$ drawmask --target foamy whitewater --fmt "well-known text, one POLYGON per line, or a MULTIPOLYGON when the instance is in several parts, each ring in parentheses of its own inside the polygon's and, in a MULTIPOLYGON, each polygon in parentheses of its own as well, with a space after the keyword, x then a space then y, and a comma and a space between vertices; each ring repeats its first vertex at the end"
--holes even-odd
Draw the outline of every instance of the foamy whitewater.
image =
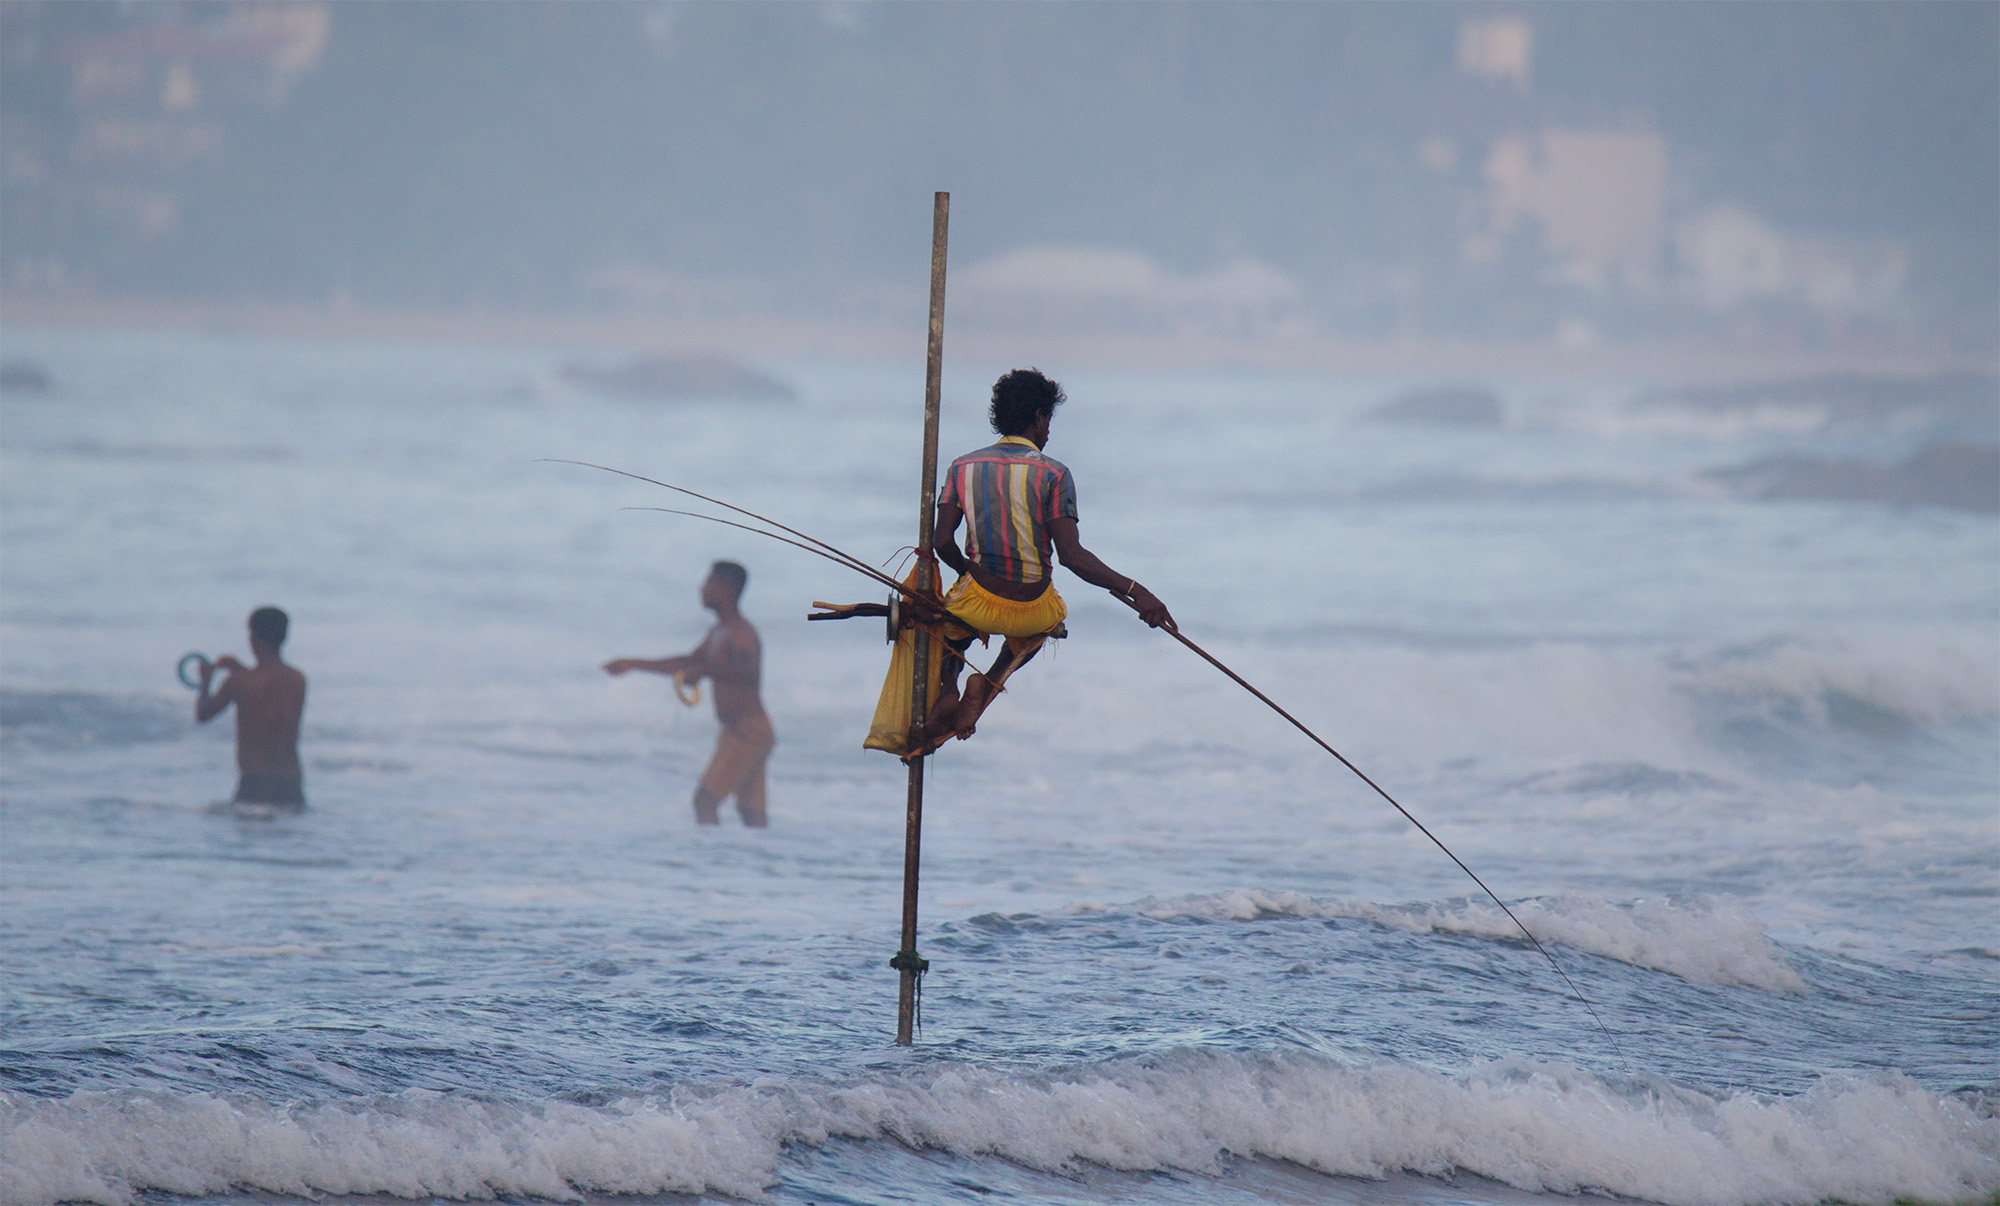
MULTIPOLYGON (((1764 406, 1694 413, 1639 399, 1656 383, 1497 381, 1501 426, 1450 429, 1370 422, 1368 411, 1417 381, 1092 372, 1043 363, 1070 391, 1049 449, 1077 474, 1086 543, 1165 598, 1189 634, 1301 717, 1394 794, 1507 900, 1595 1007, 1596 1019, 1500 910, 1408 822, 1282 720, 1103 594, 1065 576, 1071 634, 1018 676, 978 732, 932 761, 924 833, 922 1038, 893 1047, 904 786, 901 764, 859 748, 887 659, 879 622, 805 624, 810 602, 876 599, 869 581, 775 542, 638 507, 682 505, 656 488, 537 458, 596 460, 725 496, 890 567, 914 533, 922 364, 766 363, 800 392, 796 404, 618 400, 565 383, 572 349, 465 350, 14 330, 0 351, 44 365, 57 389, 5 397, 0 440, 0 1204, 428 1199, 1079 1203, 1534 1203, 1594 1193, 1676 1205, 1990 1200, 2000 1189, 2000 525, 1990 513, 1730 498, 1704 471, 1777 455, 1896 457, 1927 437, 1905 412, 1876 431, 1764 406), (687 803, 715 727, 655 676, 605 677, 605 659, 685 651, 706 628, 695 588, 714 558, 744 561, 775 728, 770 831, 696 830, 687 803), (198 728, 173 666, 185 650, 244 655, 243 616, 265 602, 291 611, 288 657, 308 673, 306 812, 262 817, 217 808, 234 787, 229 719, 198 728)), ((985 444, 984 390, 1003 365, 955 363, 945 379, 945 455, 985 444)))

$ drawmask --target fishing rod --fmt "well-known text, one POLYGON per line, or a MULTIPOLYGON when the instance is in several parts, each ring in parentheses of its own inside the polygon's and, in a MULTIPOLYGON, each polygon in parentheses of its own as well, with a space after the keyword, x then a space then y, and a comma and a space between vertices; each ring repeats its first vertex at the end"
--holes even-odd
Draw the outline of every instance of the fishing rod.
MULTIPOLYGON (((769 525, 818 547, 819 555, 862 573, 914 599, 920 598, 907 587, 858 558, 803 532, 751 511, 683 487, 622 470, 588 462, 557 458, 539 458, 537 463, 559 463, 591 468, 655 485, 702 500, 769 525)), ((807 547, 769 532, 715 517, 690 512, 677 511, 669 513, 682 514, 742 528, 802 548, 807 547)), ((665 508, 627 508, 637 509, 670 510, 665 508)), ((805 548, 810 553, 818 550, 805 548)))
MULTIPOLYGON (((1393 807, 1444 853, 1494 902, 1550 964, 1586 1009, 1623 1060, 1624 1054, 1615 1037, 1588 998, 1581 991, 1560 964, 1498 895, 1429 829, 1371 778, 1332 746, 1259 689, 1174 627, 1162 625, 1163 631, 1228 677, 1295 727, 1351 771, 1393 807)), ((1115 595, 1136 612, 1140 609, 1134 600, 1123 595, 1115 595)))
MULTIPOLYGON (((815 555, 820 556, 845 568, 854 569, 855 565, 802 542, 746 524, 715 516, 683 510, 660 507, 629 506, 619 509, 630 511, 642 511, 671 514, 700 519, 736 528, 773 539, 815 555)), ((908 588, 894 582, 885 575, 869 570, 870 575, 893 586, 907 594, 914 594, 908 588)))
MULTIPOLYGON (((1602 1031, 1622 1061, 1623 1049, 1592 1003, 1554 957, 1492 889, 1435 834, 1349 759, 1246 679, 1173 626, 1161 626, 1163 631, 1257 698, 1327 752, 1383 798, 1456 864, 1500 909, 1552 967, 1602 1031)), ((656 511, 707 520, 771 538, 860 572, 921 604, 931 602, 853 555, 767 517, 672 484, 588 462, 542 458, 549 463, 562 463, 594 468, 680 492, 768 524, 811 544, 720 517, 666 508, 634 507, 624 509, 656 511)), ((1136 612, 1140 609, 1134 600, 1124 595, 1114 595, 1136 612)))

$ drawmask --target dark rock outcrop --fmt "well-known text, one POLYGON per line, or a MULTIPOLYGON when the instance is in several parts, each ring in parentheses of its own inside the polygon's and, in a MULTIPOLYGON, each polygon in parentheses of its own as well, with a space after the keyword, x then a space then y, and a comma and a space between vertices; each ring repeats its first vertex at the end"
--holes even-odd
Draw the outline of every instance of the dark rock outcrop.
POLYGON ((8 360, 0 363, 0 393, 41 393, 51 391, 54 383, 45 368, 33 362, 24 360, 8 360))
POLYGON ((1906 506, 1933 506, 1989 513, 2000 512, 2000 444, 1942 442, 1930 444, 1905 461, 1888 466, 1857 460, 1837 460, 1795 456, 1768 458, 1735 467, 1709 471, 1705 476, 1721 482, 1749 498, 1867 502, 1906 506))

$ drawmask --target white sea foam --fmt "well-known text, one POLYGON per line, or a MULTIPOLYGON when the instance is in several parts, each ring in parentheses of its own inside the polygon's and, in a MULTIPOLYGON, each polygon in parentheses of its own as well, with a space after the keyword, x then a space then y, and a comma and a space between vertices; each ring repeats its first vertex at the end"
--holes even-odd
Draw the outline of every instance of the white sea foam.
POLYGON ((1831 696, 1865 703, 1909 723, 1930 724, 1962 720, 1989 720, 2000 715, 2000 669, 1990 631, 1954 633, 1947 630, 1924 634, 1876 632, 1867 636, 1833 635, 1786 643, 1764 651, 1709 659, 1690 672, 1689 684, 1697 689, 1747 696, 1773 696, 1794 701, 1813 719, 1825 722, 1831 696))
POLYGON ((843 1139, 900 1143, 1060 1171, 1086 1163, 1117 1169, 1219 1173, 1228 1157, 1275 1157, 1343 1177, 1462 1170, 1535 1191, 1608 1193, 1689 1206, 1967 1198, 2000 1189, 2000 1123, 1985 1101, 1929 1094, 1904 1076, 1826 1077, 1801 1096, 1707 1095, 1658 1082, 1615 1085, 1569 1067, 1507 1060, 1454 1077, 1390 1061, 1360 1068, 1302 1052, 1183 1051, 1025 1077, 961 1064, 840 1085, 772 1083, 587 1106, 562 1102, 516 1105, 419 1092, 326 1105, 281 1107, 252 1101, 137 1093, 79 1093, 62 1102, 9 1095, 0 1114, 0 1201, 10 1206, 86 1201, 122 1206, 143 1189, 209 1194, 230 1190, 471 1198, 517 1195, 562 1199, 593 1193, 715 1192, 753 1197, 779 1179, 785 1147, 843 1139))
MULTIPOLYGON (((1671 973, 1693 982, 1795 992, 1806 987, 1765 932, 1764 924, 1734 901, 1697 897, 1615 903, 1593 896, 1561 896, 1522 901, 1510 907, 1537 938, 1638 966, 1671 973)), ((1477 900, 1400 905, 1317 899, 1298 893, 1245 890, 1143 902, 1138 911, 1155 918, 1190 916, 1243 920, 1269 915, 1356 918, 1418 932, 1448 932, 1503 939, 1518 938, 1520 930, 1496 906, 1477 900)))
POLYGON ((145 1092, 80 1092, 59 1103, 8 1094, 0 1125, 0 1206, 80 1201, 123 1205, 142 1189, 187 1194, 218 1193, 239 1187, 304 1196, 326 1193, 490 1198, 504 1193, 572 1200, 582 1188, 611 1193, 722 1192, 751 1197, 772 1180, 784 1121, 758 1095, 741 1093, 707 1102, 633 1099, 599 1109, 555 1100, 526 1107, 413 1090, 400 1094, 318 1105, 289 1107, 202 1094, 183 1096, 145 1092))
MULTIPOLYGON (((1745 771, 1740 750, 1718 737, 1747 715, 1777 722, 1805 740, 1844 740, 1853 726, 1879 726, 1889 738, 1940 726, 1991 723, 2000 716, 2000 646, 1984 628, 1940 625, 1920 633, 1888 627, 1815 632, 1744 644, 1616 646, 1548 639, 1504 648, 1440 649, 1408 644, 1353 644, 1301 652, 1273 646, 1222 647, 1217 653, 1363 766, 1402 778, 1449 760, 1470 758, 1494 773, 1532 775, 1554 766, 1632 764, 1740 783, 1745 771)), ((1043 673, 1055 682, 1033 712, 999 711, 991 723, 1012 740, 1042 740, 1064 755, 1111 749, 1137 759, 1152 750, 1163 718, 1184 718, 1203 742, 1288 756, 1308 748, 1222 677, 1140 654, 1136 649, 1104 678, 1116 684, 1117 696, 1058 661, 1043 673), (1136 711, 1119 705, 1127 696, 1164 701, 1136 711)))

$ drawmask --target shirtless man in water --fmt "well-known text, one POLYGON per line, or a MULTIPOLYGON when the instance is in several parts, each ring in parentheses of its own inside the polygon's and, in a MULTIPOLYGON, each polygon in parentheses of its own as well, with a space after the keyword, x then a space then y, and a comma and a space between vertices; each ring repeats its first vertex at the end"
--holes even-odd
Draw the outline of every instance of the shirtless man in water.
POLYGON ((720 801, 733 795, 745 826, 766 827, 766 762, 775 742, 774 732, 760 701, 761 643, 755 630, 737 609, 748 572, 736 562, 717 561, 700 589, 701 604, 717 614, 717 621, 694 651, 683 656, 658 659, 617 658, 604 664, 604 671, 617 677, 633 670, 680 676, 683 682, 711 681, 717 718, 722 727, 715 751, 692 800, 698 824, 717 825, 720 801))
POLYGON ((203 662, 200 668, 200 687, 195 706, 195 720, 203 724, 234 704, 236 708, 236 739, 239 780, 234 802, 303 809, 302 772, 297 746, 307 684, 304 674, 281 659, 280 650, 289 630, 286 612, 269 606, 256 609, 248 618, 249 640, 256 666, 247 668, 231 655, 223 655, 212 665, 203 662), (217 670, 228 672, 218 689, 211 694, 211 680, 217 670))

